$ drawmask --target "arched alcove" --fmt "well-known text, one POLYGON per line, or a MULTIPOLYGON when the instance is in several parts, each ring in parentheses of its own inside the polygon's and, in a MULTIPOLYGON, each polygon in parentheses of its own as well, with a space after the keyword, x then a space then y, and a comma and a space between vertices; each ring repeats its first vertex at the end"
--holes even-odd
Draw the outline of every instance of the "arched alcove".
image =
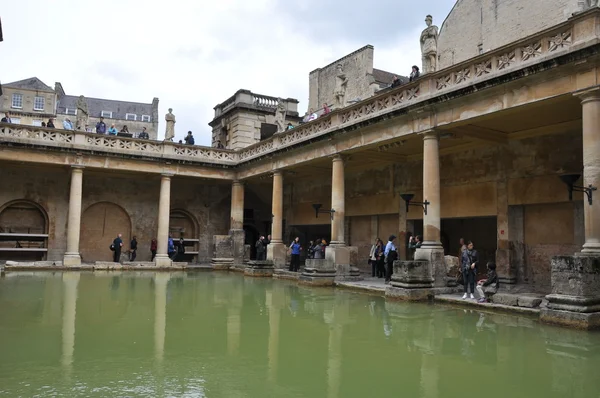
POLYGON ((109 248, 110 244, 120 232, 124 243, 124 247, 128 247, 130 236, 131 238, 131 221, 129 216, 123 208, 111 202, 100 202, 90 206, 83 212, 82 217, 80 245, 80 251, 83 261, 87 263, 92 263, 96 261, 112 261, 112 253, 109 248))
POLYGON ((170 211, 169 227, 169 231, 173 239, 177 242, 180 238, 184 238, 185 250, 185 256, 182 258, 177 258, 177 261, 193 262, 196 257, 197 259, 199 244, 199 229, 197 220, 192 214, 182 209, 174 209, 170 211))
POLYGON ((26 200, 16 200, 7 203, 0 208, 0 260, 25 261, 39 261, 44 259, 47 253, 48 231, 48 216, 43 207, 34 202, 26 200))

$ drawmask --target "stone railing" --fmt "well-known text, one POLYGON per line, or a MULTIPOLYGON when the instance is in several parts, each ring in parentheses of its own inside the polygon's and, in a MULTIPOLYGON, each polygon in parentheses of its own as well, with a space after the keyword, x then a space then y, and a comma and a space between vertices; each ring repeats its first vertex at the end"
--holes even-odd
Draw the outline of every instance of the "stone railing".
MULTIPOLYGON (((232 109, 238 106, 249 107, 259 110, 266 111, 270 113, 274 113, 278 103, 278 98, 260 94, 252 93, 251 91, 242 89, 237 91, 236 93, 225 101, 214 108, 215 112, 215 118, 213 122, 232 109)), ((289 114, 297 115, 297 106, 298 102, 296 99, 286 98, 283 101, 289 114)))
POLYGON ((239 158, 242 162, 303 142, 339 129, 408 107, 414 106, 437 97, 443 96, 466 87, 502 76, 523 68, 566 54, 576 49, 597 43, 599 38, 594 31, 598 12, 574 16, 569 21, 524 40, 513 43, 451 67, 425 75, 416 81, 380 93, 370 98, 320 117, 314 121, 298 126, 291 130, 275 135, 271 138, 243 149, 239 151, 239 158))
MULTIPOLYGON (((514 72, 598 43, 600 39, 595 27, 600 21, 600 10, 591 10, 572 17, 569 21, 528 38, 480 55, 472 59, 445 69, 422 76, 419 80, 389 90, 385 90, 370 98, 344 108, 338 109, 313 121, 275 135, 268 139, 237 151, 222 150, 197 146, 189 146, 134 139, 12 125, 0 125, 0 140, 7 141, 41 144, 49 146, 69 147, 127 154, 142 154, 150 156, 233 165, 246 162, 316 138, 405 108, 416 107, 429 102, 449 98, 449 94, 476 85, 480 85, 514 72)), ((276 105, 277 98, 252 93, 247 90, 239 90, 236 94, 215 108, 215 120, 227 110, 239 104, 270 109, 276 105)), ((297 106, 297 100, 286 99, 288 106, 297 106)))
POLYGON ((52 147, 127 155, 173 159, 225 165, 235 165, 238 161, 238 155, 235 151, 199 146, 195 146, 114 136, 108 135, 102 135, 77 131, 58 130, 29 126, 9 124, 0 124, 0 141, 26 145, 40 145, 48 147, 52 147))

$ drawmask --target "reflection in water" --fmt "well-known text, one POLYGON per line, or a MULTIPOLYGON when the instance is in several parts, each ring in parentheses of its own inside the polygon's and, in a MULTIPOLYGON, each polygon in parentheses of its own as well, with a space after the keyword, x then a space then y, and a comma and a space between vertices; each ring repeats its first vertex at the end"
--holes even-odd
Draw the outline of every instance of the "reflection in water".
POLYGON ((78 284, 80 279, 80 272, 72 272, 62 274, 64 296, 63 301, 62 332, 62 357, 61 361, 64 371, 65 378, 69 379, 72 371, 73 356, 75 344, 75 332, 76 310, 78 284))
POLYGON ((600 381, 596 374, 600 364, 600 335, 542 326, 530 318, 491 314, 440 306, 387 302, 382 298, 329 289, 311 289, 283 281, 251 280, 232 274, 122 273, 65 273, 60 280, 44 273, 0 278, 0 396, 49 396, 308 397, 329 397, 402 396, 422 398, 455 397, 479 393, 477 385, 488 386, 485 397, 592 397, 600 390, 600 381), (63 303, 53 317, 49 301, 63 303), (472 389, 466 392, 466 383, 472 383, 472 389))

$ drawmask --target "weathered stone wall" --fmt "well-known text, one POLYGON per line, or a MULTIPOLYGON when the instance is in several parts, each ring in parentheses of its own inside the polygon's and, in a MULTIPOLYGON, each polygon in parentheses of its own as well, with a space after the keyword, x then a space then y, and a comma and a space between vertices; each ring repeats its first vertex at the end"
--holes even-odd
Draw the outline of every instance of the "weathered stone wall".
POLYGON ((321 108, 324 102, 330 105, 335 104, 334 92, 337 72, 336 65, 341 64, 344 72, 349 80, 346 91, 346 102, 359 98, 365 99, 373 95, 373 89, 371 85, 374 81, 372 74, 373 70, 374 48, 368 45, 340 59, 339 59, 324 67, 312 71, 309 76, 309 103, 308 107, 317 110, 321 108))
MULTIPOLYGON (((160 182, 159 178, 150 178, 134 174, 106 174, 84 169, 82 211, 83 215, 92 206, 102 203, 112 204, 107 209, 122 209, 130 221, 132 231, 123 231, 124 251, 128 249, 131 235, 136 235, 138 240, 138 261, 150 261, 150 240, 156 236, 160 182)), ((70 169, 34 168, 19 166, 3 165, 4 186, 12 188, 0 190, 0 207, 13 200, 24 199, 37 203, 47 211, 49 222, 49 243, 48 259, 61 261, 66 247, 66 233, 68 210, 70 169)), ((230 195, 231 189, 229 184, 208 183, 200 180, 186 179, 174 179, 172 183, 171 200, 171 209, 184 211, 192 216, 199 228, 195 237, 188 237, 199 239, 198 261, 207 262, 212 257, 213 235, 227 234, 229 227, 230 195)), ((109 259, 111 253, 108 248, 115 236, 101 236, 99 232, 105 219, 104 213, 90 213, 94 216, 81 219, 91 227, 82 226, 81 246, 93 245, 95 240, 101 240, 98 244, 106 248, 106 255, 109 259), (86 230, 95 235, 86 237, 86 230)), ((84 258, 84 261, 106 260, 106 258, 84 258)), ((118 222, 122 226, 128 222, 118 222)))
POLYGON ((577 0, 459 0, 441 27, 438 44, 439 69, 453 65, 474 57, 480 54, 480 47, 484 53, 536 33, 565 21, 579 8, 577 0))

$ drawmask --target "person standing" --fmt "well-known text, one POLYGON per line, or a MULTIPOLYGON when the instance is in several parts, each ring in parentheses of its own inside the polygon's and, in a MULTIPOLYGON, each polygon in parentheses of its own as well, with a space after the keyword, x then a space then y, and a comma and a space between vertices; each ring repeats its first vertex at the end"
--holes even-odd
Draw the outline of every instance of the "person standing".
POLYGON ((300 256, 302 249, 301 245, 299 242, 299 237, 296 237, 290 246, 291 252, 291 260, 289 270, 293 272, 297 272, 299 271, 300 263, 300 256))
POLYGON ((467 251, 467 246, 466 246, 464 238, 460 238, 459 241, 460 248, 459 250, 459 254, 458 258, 461 259, 462 259, 462 254, 466 249, 467 251))
POLYGON ((63 128, 66 130, 73 130, 73 127, 72 123, 69 118, 66 118, 63 122, 63 128))
POLYGON ((137 253, 137 241, 136 236, 133 236, 133 237, 130 243, 130 257, 129 261, 131 262, 135 261, 137 253))
POLYGON ((186 137, 185 138, 185 144, 188 145, 194 145, 195 143, 195 141, 191 131, 188 131, 188 133, 186 137))
POLYGON ((464 285, 464 294, 462 298, 466 300, 470 287, 470 298, 474 300, 475 280, 477 272, 477 267, 479 259, 478 252, 474 249, 474 245, 472 241, 468 241, 467 250, 462 252, 462 270, 464 285))
POLYGON ((153 238, 151 241, 151 247, 150 245, 151 253, 151 261, 154 261, 157 251, 157 242, 156 238, 153 238))
POLYGON ((378 237, 375 242, 372 246, 370 250, 368 263, 371 265, 372 271, 372 277, 375 277, 377 273, 377 264, 376 255, 377 245, 379 241, 378 237))
POLYGON ((264 236, 260 236, 255 245, 257 254, 256 260, 259 261, 265 261, 266 259, 266 244, 264 236))
POLYGON ((114 122, 109 129, 108 132, 109 135, 116 135, 118 134, 118 130, 116 128, 114 122))
POLYGON ((99 122, 96 125, 96 133, 101 134, 106 134, 106 125, 104 122, 104 118, 101 117, 99 122))
POLYGON ((377 277, 380 278, 385 277, 386 272, 384 264, 384 250, 385 248, 381 239, 379 238, 378 237, 377 241, 375 253, 376 269, 377 277))
POLYGON ((47 124, 45 125, 49 128, 55 128, 55 126, 53 122, 53 118, 49 118, 47 124))
POLYGON ((8 112, 6 112, 4 117, 0 120, 0 122, 5 123, 12 123, 12 121, 10 117, 10 113, 8 112))
POLYGON ((142 132, 139 133, 138 138, 143 139, 149 139, 149 136, 147 132, 147 128, 145 127, 143 127, 142 132))
POLYGON ((182 236, 179 240, 179 243, 177 247, 177 260, 183 262, 185 257, 185 246, 184 239, 182 236))
POLYGON ((394 242, 396 238, 396 235, 391 235, 386 245, 384 253, 385 257, 385 261, 387 266, 387 269, 385 281, 386 284, 391 281, 391 277, 393 273, 393 264, 397 257, 397 249, 394 242))
POLYGON ((113 255, 113 262, 117 263, 120 262, 120 257, 123 244, 122 238, 122 234, 119 233, 115 239, 113 241, 114 252, 113 255))
POLYGON ((175 250, 173 238, 172 238, 171 234, 169 234, 168 239, 168 247, 167 249, 168 253, 168 257, 173 261, 177 253, 177 251, 175 250))

